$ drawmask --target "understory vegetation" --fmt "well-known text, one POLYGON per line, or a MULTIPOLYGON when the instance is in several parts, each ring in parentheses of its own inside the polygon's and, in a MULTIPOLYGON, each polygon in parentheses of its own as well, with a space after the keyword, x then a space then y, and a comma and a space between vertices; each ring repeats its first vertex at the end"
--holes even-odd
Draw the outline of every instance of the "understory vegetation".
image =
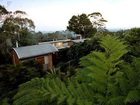
POLYGON ((139 86, 140 72, 139 68, 140 64, 140 58, 134 58, 130 65, 121 58, 128 52, 127 47, 124 43, 124 42, 119 39, 115 37, 108 36, 104 36, 106 37, 101 38, 100 44, 101 46, 104 50, 103 52, 99 51, 94 51, 89 54, 81 59, 80 62, 80 66, 81 66, 76 74, 70 78, 64 81, 62 81, 59 77, 55 76, 49 76, 45 78, 38 78, 32 79, 32 80, 21 85, 17 93, 14 97, 14 101, 13 104, 16 105, 71 105, 122 105, 138 103, 140 100, 140 88, 139 86))
MULTIPOLYGON (((129 52, 129 47, 126 42, 122 40, 118 37, 109 35, 107 35, 100 38, 99 44, 102 50, 93 51, 80 59, 80 64, 78 68, 76 68, 76 73, 71 76, 64 79, 63 80, 59 74, 54 72, 47 75, 46 77, 42 78, 35 78, 25 83, 21 84, 18 90, 12 98, 11 104, 14 105, 138 105, 140 101, 140 81, 139 83, 140 77, 140 72, 139 68, 140 64, 140 58, 138 57, 133 57, 132 61, 130 62, 125 61, 123 57, 128 56, 129 52)), ((9 98, 4 98, 2 101, 3 105, 9 102, 9 98)))

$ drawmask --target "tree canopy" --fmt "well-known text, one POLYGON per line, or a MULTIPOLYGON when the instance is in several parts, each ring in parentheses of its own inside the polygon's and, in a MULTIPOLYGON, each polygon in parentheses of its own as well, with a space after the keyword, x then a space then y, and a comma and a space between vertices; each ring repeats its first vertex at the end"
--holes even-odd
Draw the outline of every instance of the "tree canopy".
POLYGON ((140 57, 140 28, 133 28, 124 32, 124 38, 127 42, 129 46, 131 53, 133 56, 140 57))
POLYGON ((0 51, 0 55, 1 57, 5 57, 7 58, 2 59, 4 60, 8 58, 8 57, 6 57, 9 54, 9 50, 11 47, 15 47, 15 44, 17 40, 22 47, 22 44, 24 43, 25 46, 25 43, 29 44, 33 44, 35 42, 33 42, 31 37, 29 38, 28 36, 30 33, 30 37, 31 35, 31 31, 34 31, 35 26, 33 21, 31 19, 27 18, 27 16, 25 12, 23 11, 18 10, 14 12, 9 11, 4 7, 0 5, 0 26, 1 24, 0 29, 0 49, 3 49, 1 50, 0 51), (25 41, 25 39, 25 38, 27 39, 27 37, 30 39, 28 40, 27 40, 26 41, 27 42, 22 42, 25 41))
POLYGON ((72 17, 69 21, 69 26, 67 28, 68 30, 73 31, 77 34, 81 34, 83 37, 87 37, 96 32, 96 31, 95 27, 94 29, 92 23, 91 22, 86 14, 80 14, 82 15, 74 16, 76 15, 72 16, 72 17))
POLYGON ((88 16, 92 23, 93 27, 97 29, 98 30, 105 30, 106 29, 105 26, 105 22, 107 22, 107 20, 105 20, 100 12, 94 12, 90 14, 88 14, 88 16))
POLYGON ((80 34, 84 37, 90 37, 91 35, 96 33, 96 31, 100 30, 104 30, 105 28, 105 22, 107 22, 103 17, 101 13, 97 12, 92 13, 87 15, 83 13, 83 14, 76 16, 75 15, 71 17, 71 18, 68 23, 69 25, 67 27, 68 30, 73 31, 77 34, 80 34))

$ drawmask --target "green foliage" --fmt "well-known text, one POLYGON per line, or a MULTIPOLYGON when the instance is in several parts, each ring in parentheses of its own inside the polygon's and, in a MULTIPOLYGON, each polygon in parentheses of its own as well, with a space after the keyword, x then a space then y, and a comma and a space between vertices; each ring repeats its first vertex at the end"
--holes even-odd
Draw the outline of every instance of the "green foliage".
MULTIPOLYGON (((7 14, 7 17, 5 19, 1 28, 3 35, 6 35, 7 40, 8 38, 12 41, 11 42, 19 41, 23 41, 25 37, 27 38, 26 36, 28 35, 30 31, 32 31, 35 27, 33 21, 27 18, 25 18, 26 13, 22 11, 17 11, 13 12, 9 14, 7 14)), ((13 45, 11 46, 14 46, 14 43, 12 43, 13 45)))
MULTIPOLYGON (((125 44, 124 46, 124 42, 120 41, 118 38, 109 36, 106 36, 101 39, 101 45, 104 49, 105 50, 104 52, 100 52, 94 51, 88 55, 82 58, 80 64, 82 67, 78 77, 78 79, 81 81, 90 83, 88 85, 92 87, 92 88, 95 92, 94 97, 98 99, 97 100, 96 104, 111 103, 109 104, 114 103, 111 101, 114 101, 121 100, 119 99, 124 97, 119 97, 118 92, 118 87, 113 84, 114 82, 114 76, 118 70, 120 68, 116 67, 122 62, 120 59, 123 55, 127 53, 126 46, 125 44)), ((116 101, 115 103, 117 105, 116 101)), ((115 104, 113 104, 111 105, 115 105, 115 104)))
POLYGON ((101 42, 101 46, 105 49, 105 52, 97 52, 95 51, 85 57, 84 56, 81 60, 81 64, 83 68, 79 74, 78 79, 86 83, 88 82, 89 84, 95 92, 94 96, 98 99, 97 103, 98 105, 101 101, 102 102, 108 105, 120 105, 138 103, 140 100, 139 92, 140 94, 139 85, 139 81, 140 77, 139 75, 140 71, 139 69, 140 63, 140 59, 135 59, 132 64, 125 63, 119 58, 122 58, 123 55, 127 53, 126 47, 122 41, 115 37, 103 37, 101 42), (102 99, 102 97, 105 97, 105 99, 102 99), (100 96, 100 97, 97 96, 101 95, 100 96))
POLYGON ((129 92, 126 99, 125 98, 125 103, 130 103, 139 102, 140 100, 140 89, 139 91, 137 90, 133 90, 129 92))
POLYGON ((4 6, 0 5, 0 15, 7 14, 8 12, 4 6))
MULTIPOLYGON (((0 18, 1 16, 0 21, 0 25, 2 25, 2 24, 4 20, 3 17, 4 19, 5 15, 9 13, 9 12, 4 6, 0 5, 0 18)), ((0 26, 0 27, 1 27, 2 26, 0 26)))
POLYGON ((72 17, 69 21, 69 26, 67 28, 68 30, 73 31, 77 34, 80 34, 84 37, 88 37, 92 34, 96 32, 96 30, 97 29, 93 28, 93 26, 90 20, 86 14, 80 14, 82 15, 74 16, 76 15, 72 16, 72 17))
POLYGON ((64 49, 60 50, 59 50, 58 54, 59 56, 57 58, 56 67, 59 68, 60 68, 60 72, 62 72, 62 74, 65 74, 62 76, 66 77, 64 76, 68 77, 71 76, 75 74, 77 70, 74 68, 78 68, 80 66, 79 63, 81 57, 85 56, 91 52, 91 51, 96 50, 102 50, 101 46, 99 44, 99 37, 94 37, 89 40, 84 41, 83 43, 79 43, 75 44, 69 48, 64 49))
POLYGON ((36 41, 31 32, 32 31, 33 31, 35 27, 33 21, 30 19, 26 18, 26 13, 22 11, 18 11, 20 10, 14 12, 8 11, 4 7, 0 5, 0 35, 0 55, 1 61, 0 59, 0 64, 7 63, 9 64, 10 62, 10 49, 16 45, 15 42, 18 41, 20 46, 27 45, 35 44, 36 42, 36 41))
POLYGON ((127 62, 131 62, 130 63, 132 62, 134 57, 140 57, 139 54, 140 56, 140 49, 139 51, 140 47, 140 36, 139 38, 140 34, 140 28, 131 28, 133 29, 122 30, 115 32, 113 32, 114 35, 119 37, 120 39, 125 40, 128 46, 129 50, 128 54, 125 55, 123 59, 127 62))
POLYGON ((74 36, 74 32, 73 32, 66 30, 64 31, 59 31, 47 33, 48 32, 44 33, 40 32, 40 31, 36 33, 34 33, 36 37, 38 42, 43 42, 50 41, 61 40, 72 39, 74 36))
POLYGON ((14 98, 15 99, 14 104, 15 105, 92 105, 92 94, 87 87, 83 84, 79 84, 74 81, 70 81, 66 84, 63 82, 58 78, 36 78, 20 86, 20 90, 19 91, 14 98))
POLYGON ((57 31, 53 33, 48 33, 47 37, 48 39, 57 40, 65 40, 66 39, 65 34, 64 36, 61 32, 57 31))
POLYGON ((11 105, 8 103, 8 99, 7 98, 3 99, 0 103, 0 105, 11 105))
POLYGON ((104 50, 103 52, 99 51, 94 51, 81 59, 80 65, 81 65, 80 71, 78 72, 77 76, 67 80, 64 82, 57 77, 54 77, 56 78, 50 76, 46 78, 38 78, 32 79, 32 80, 21 85, 18 92, 14 97, 14 105, 129 105, 134 104, 138 105, 140 101, 140 84, 139 79, 140 81, 140 58, 138 58, 134 59, 132 63, 130 64, 123 61, 122 58, 127 52, 126 48, 127 48, 123 41, 115 37, 107 36, 106 36, 101 39, 100 43, 101 45, 104 50))
POLYGON ((124 79, 122 80, 125 80, 125 85, 124 83, 125 87, 126 85, 125 90, 126 97, 125 102, 127 104, 134 104, 132 103, 138 104, 140 101, 140 81, 139 83, 140 77, 140 68, 139 70, 140 66, 140 58, 135 58, 130 67, 130 64, 124 64, 123 63, 122 68, 124 75, 124 77, 120 77, 124 79))
POLYGON ((104 19, 101 13, 97 12, 93 12, 95 13, 87 14, 89 15, 83 14, 76 16, 75 15, 73 16, 72 17, 69 21, 69 25, 67 27, 68 30, 73 31, 77 34, 80 34, 84 37, 90 37, 94 35, 97 31, 106 31, 105 26, 105 22, 106 22, 108 21, 104 19))
POLYGON ((20 34, 20 39, 22 39, 18 41, 19 45, 20 46, 24 46, 37 44, 37 39, 35 35, 34 36, 34 32, 29 32, 28 30, 24 29, 23 29, 20 34))
POLYGON ((89 40, 87 40, 82 43, 75 44, 69 48, 60 50, 58 53, 59 54, 59 58, 58 58, 59 60, 58 61, 63 63, 64 64, 65 62, 74 61, 74 60, 77 61, 72 64, 76 63, 74 64, 78 65, 78 62, 81 57, 85 56, 91 52, 91 51, 96 50, 101 50, 101 48, 98 41, 99 41, 99 38, 98 37, 94 37, 89 40))
POLYGON ((107 20, 105 20, 100 12, 94 12, 90 14, 88 14, 88 16, 92 23, 93 27, 97 29, 97 31, 105 31, 106 30, 105 26, 105 22, 107 22, 107 20))
POLYGON ((120 59, 125 53, 127 53, 126 47, 123 42, 122 42, 115 37, 108 36, 104 37, 100 40, 102 40, 101 42, 101 46, 104 48, 105 52, 100 52, 94 51, 88 55, 82 58, 80 63, 81 65, 82 66, 86 68, 93 69, 95 65, 97 69, 97 70, 101 70, 103 67, 104 71, 102 70, 104 72, 111 74, 113 72, 113 68, 115 68, 117 64, 118 65, 120 62, 119 58, 120 59), (102 68, 101 66, 102 64, 102 68))
POLYGON ((4 65, 2 66, 1 64, 0 69, 0 99, 4 98, 5 97, 10 97, 10 99, 12 95, 15 94, 16 91, 18 87, 18 85, 30 80, 33 78, 38 77, 44 76, 46 74, 42 71, 40 71, 42 70, 38 68, 40 68, 37 64, 33 64, 33 62, 29 64, 26 63, 25 65, 16 65, 18 66, 10 65, 4 65))
POLYGON ((133 28, 129 30, 128 29, 125 33, 124 31, 124 38, 127 42, 129 46, 129 48, 131 52, 132 55, 138 57, 140 57, 139 54, 140 56, 140 28, 133 28))

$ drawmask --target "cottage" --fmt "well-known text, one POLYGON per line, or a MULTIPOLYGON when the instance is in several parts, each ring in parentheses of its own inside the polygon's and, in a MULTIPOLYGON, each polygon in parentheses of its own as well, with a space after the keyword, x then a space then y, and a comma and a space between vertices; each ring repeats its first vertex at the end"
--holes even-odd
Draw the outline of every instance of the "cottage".
POLYGON ((74 40, 68 39, 66 40, 59 40, 46 42, 41 42, 38 44, 50 44, 54 46, 59 50, 66 48, 70 48, 73 44, 74 46, 74 43, 82 43, 87 39, 76 39, 74 40))
POLYGON ((57 48, 57 49, 61 49, 68 48, 73 45, 73 42, 69 39, 65 40, 59 40, 46 42, 41 42, 38 44, 51 44, 57 48))
POLYGON ((44 69, 52 69, 53 65, 53 61, 52 57, 54 53, 58 51, 58 49, 54 46, 50 44, 39 44, 41 45, 36 45, 21 47, 13 48, 12 53, 13 64, 15 64, 15 65, 20 63, 24 61, 25 60, 27 60, 33 58, 39 63, 42 64, 44 69))

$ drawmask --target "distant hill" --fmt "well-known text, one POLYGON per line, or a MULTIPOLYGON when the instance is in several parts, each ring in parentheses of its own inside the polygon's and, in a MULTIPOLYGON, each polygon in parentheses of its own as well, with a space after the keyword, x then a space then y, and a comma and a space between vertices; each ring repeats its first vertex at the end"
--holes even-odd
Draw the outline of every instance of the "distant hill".
POLYGON ((125 30, 123 29, 116 28, 112 29, 106 29, 112 32, 120 31, 121 30, 125 30))

